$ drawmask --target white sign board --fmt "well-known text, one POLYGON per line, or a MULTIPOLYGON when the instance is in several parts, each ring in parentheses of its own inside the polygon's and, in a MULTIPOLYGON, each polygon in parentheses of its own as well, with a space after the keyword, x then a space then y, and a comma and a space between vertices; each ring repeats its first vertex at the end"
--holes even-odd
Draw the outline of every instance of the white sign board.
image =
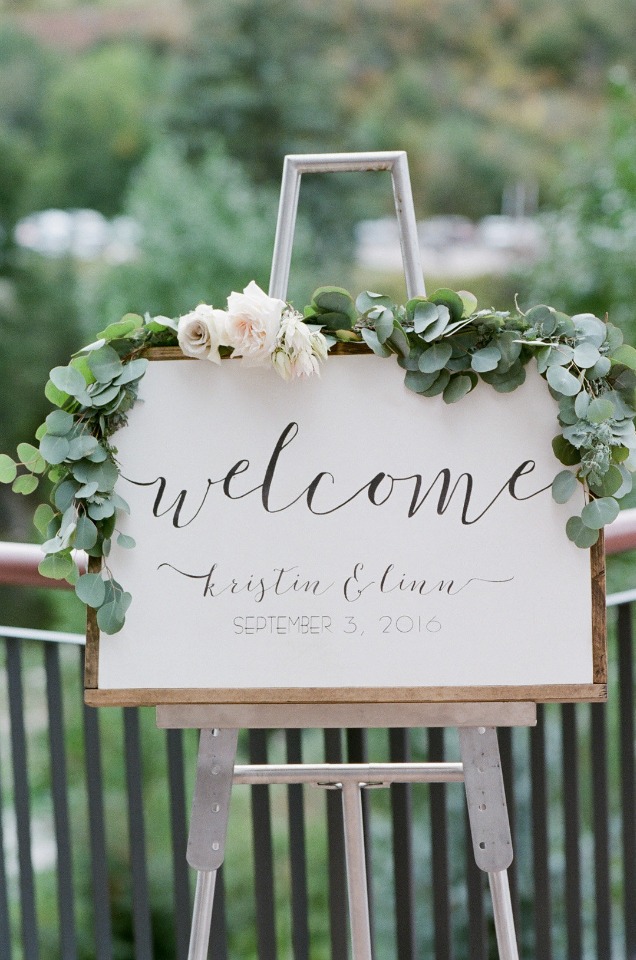
POLYGON ((100 638, 96 681, 86 695, 90 703, 396 701, 515 699, 588 699, 602 695, 592 625, 591 554, 572 545, 563 530, 573 505, 556 505, 548 487, 559 468, 550 444, 558 430, 556 404, 533 367, 524 386, 506 396, 481 383, 471 395, 453 406, 408 392, 396 363, 369 355, 331 356, 317 378, 286 383, 268 369, 247 369, 239 362, 151 361, 128 424, 114 439, 123 476, 118 489, 132 507, 118 528, 137 540, 133 551, 114 546, 107 565, 134 598, 121 633, 100 638))

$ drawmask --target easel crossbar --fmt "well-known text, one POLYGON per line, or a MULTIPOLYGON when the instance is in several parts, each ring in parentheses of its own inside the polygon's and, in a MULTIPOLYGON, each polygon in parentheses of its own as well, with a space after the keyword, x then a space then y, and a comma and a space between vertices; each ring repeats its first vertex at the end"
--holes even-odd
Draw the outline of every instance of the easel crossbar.
POLYGON ((353 782, 361 786, 382 786, 394 783, 416 783, 464 782, 463 762, 448 762, 446 763, 424 763, 324 764, 238 765, 234 767, 233 784, 308 784, 318 786, 341 784, 345 782, 353 782))

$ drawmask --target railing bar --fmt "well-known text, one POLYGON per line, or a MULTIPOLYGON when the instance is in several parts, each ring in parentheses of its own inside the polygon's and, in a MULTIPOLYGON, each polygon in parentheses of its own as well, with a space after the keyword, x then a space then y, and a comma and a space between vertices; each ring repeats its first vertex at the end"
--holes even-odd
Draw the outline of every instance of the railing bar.
MULTIPOLYGON (((394 904, 396 932, 397 960, 415 960, 417 953, 415 925, 415 893, 412 840, 412 792, 409 784, 395 784, 391 785, 391 806, 393 866, 394 880, 394 904)), ((389 732, 389 754, 391 762, 404 763, 410 761, 410 741, 409 730, 404 728, 391 728, 389 732)))
POLYGON ((633 589, 624 591, 609 595, 606 599, 606 607, 621 606, 627 606, 636 601, 636 589, 633 589))
MULTIPOLYGON (((294 960, 309 960, 310 940, 308 917, 309 912, 307 882, 306 836, 303 789, 302 785, 289 785, 288 790, 288 811, 290 858, 291 896, 292 944, 294 960)), ((302 732, 298 729, 286 730, 286 747, 288 763, 298 764, 302 763, 302 732)))
POLYGON ((66 643, 78 646, 84 646, 86 641, 84 634, 67 633, 56 631, 41 630, 21 627, 16 627, 0 626, 0 637, 24 640, 30 640, 55 643, 66 643))
MULTIPOLYGON (((272 829, 269 787, 262 785, 252 786, 252 815, 253 849, 255 872, 256 919, 259 960, 275 960, 277 954, 272 829)), ((251 763, 267 764, 267 730, 249 730, 249 754, 251 763)))
MULTIPOLYGON (((369 792, 363 789, 360 793, 360 802, 362 814, 363 830, 363 840, 364 844, 369 916, 369 929, 372 952, 376 953, 373 947, 374 939, 374 912, 372 854, 372 844, 370 814, 371 813, 369 792)), ((359 728, 349 728, 346 733, 347 754, 348 762, 353 763, 368 763, 368 735, 366 730, 359 728)))
POLYGON ((635 734, 634 713, 634 664, 632 618, 631 606, 621 606, 618 611, 618 664, 619 686, 619 737, 621 756, 621 791, 623 870, 623 904, 626 960, 636 960, 636 794, 635 790, 636 776, 634 753, 635 734))
POLYGON ((187 837, 187 825, 185 783, 183 737, 183 729, 168 729, 166 740, 170 805, 171 849, 172 854, 175 943, 177 960, 186 960, 189 948, 191 913, 191 902, 189 882, 189 872, 186 859, 187 837))
MULTIPOLYGON (((96 709, 83 705, 83 716, 85 747, 85 763, 88 805, 89 839, 91 858, 91 878, 94 918, 94 928, 95 960, 112 960, 113 952, 105 828, 103 783, 101 757, 101 742, 99 726, 99 715, 96 709)), ((84 661, 84 651, 82 647, 80 654, 80 664, 83 687, 84 661)))
POLYGON ((582 913, 581 888, 581 861, 579 839, 581 826, 579 792, 579 762, 576 708, 574 704, 562 704, 561 709, 562 749, 563 815, 565 843, 565 897, 567 940, 567 960, 580 960, 583 951, 581 919, 582 913))
POLYGON ((596 947, 598 960, 610 960, 612 953, 611 930, 611 904, 609 854, 609 839, 608 818, 609 814, 607 766, 606 761, 607 739, 606 704, 592 704, 591 709, 592 788, 594 835, 595 904, 596 908, 596 947))
MULTIPOLYGON (((515 790, 515 779, 513 741, 513 730, 509 727, 503 727, 498 730, 498 736, 506 800, 512 841, 513 851, 517 849, 515 790)), ((521 921, 518 876, 518 863, 516 855, 508 869, 508 878, 515 925, 516 929, 521 930, 521 921)))
POLYGON ((128 707, 123 709, 125 757, 132 887, 133 925, 136 960, 153 960, 151 917, 148 885, 145 834, 143 807, 139 708, 128 707))
MULTIPOLYGON (((326 795, 329 868, 328 876, 329 886, 328 892, 329 904, 331 960, 348 960, 348 928, 346 866, 344 843, 344 832, 341 797, 338 792, 329 790, 326 795)), ((324 741, 325 763, 342 763, 342 740, 341 731, 337 729, 326 729, 324 733, 324 741)))
POLYGON ((532 856, 533 862, 535 953, 544 960, 552 960, 551 922, 552 918, 550 873, 548 860, 549 854, 545 736, 545 710, 542 704, 537 706, 537 726, 530 731, 530 753, 532 788, 531 792, 532 818, 532 856))
MULTIPOLYGON (((452 960, 452 943, 450 897, 448 840, 448 828, 446 804, 446 789, 444 784, 431 784, 430 794, 433 889, 435 960, 452 960)), ((431 728, 428 733, 429 755, 441 761, 444 759, 444 738, 445 732, 443 728, 431 728)))
POLYGON ((4 808, 2 792, 2 758, 0 754, 0 957, 4 960, 11 960, 12 954, 11 932, 7 880, 5 864, 5 850, 2 812, 4 808))
POLYGON ((210 935, 208 956, 216 960, 228 960, 226 901, 226 895, 223 864, 218 871, 215 886, 212 917, 210 929, 210 935))
POLYGON ((28 778, 27 752, 22 675, 22 652, 20 643, 13 638, 6 638, 8 690, 13 768, 14 800, 18 847, 22 943, 24 960, 39 960, 39 941, 35 899, 35 886, 31 850, 31 811, 28 778))
POLYGON ((57 645, 46 644, 44 650, 49 728, 49 744, 51 763, 51 783, 54 813, 57 856, 57 882, 60 948, 60 954, 63 960, 76 960, 77 948, 71 843, 67 789, 67 772, 59 649, 57 645))

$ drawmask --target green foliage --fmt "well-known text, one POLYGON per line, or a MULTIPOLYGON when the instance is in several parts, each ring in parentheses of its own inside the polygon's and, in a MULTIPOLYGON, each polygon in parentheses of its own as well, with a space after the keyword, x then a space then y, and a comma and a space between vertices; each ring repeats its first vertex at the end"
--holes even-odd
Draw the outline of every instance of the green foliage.
POLYGON ((144 156, 150 144, 152 128, 149 107, 156 98, 157 73, 151 53, 139 44, 98 47, 73 60, 66 69, 57 73, 50 82, 41 109, 45 149, 40 152, 32 168, 23 199, 25 210, 48 207, 89 207, 110 215, 120 212, 121 201, 131 173, 144 156))
MULTIPOLYGON (((86 291, 91 313, 106 326, 112 317, 131 312, 180 316, 199 302, 218 303, 227 295, 228 289, 243 289, 245 276, 254 277, 263 288, 267 286, 274 240, 271 225, 276 220, 277 193, 254 188, 237 165, 217 146, 195 162, 188 162, 176 142, 162 140, 137 170, 124 211, 135 219, 142 231, 138 258, 133 262, 114 267, 106 272, 93 291, 86 291)), ((297 249, 303 254, 303 222, 299 226, 297 249)), ((302 271, 297 271, 294 284, 302 284, 302 271)))
POLYGON ((636 273, 633 266, 636 261, 636 89, 624 70, 616 68, 610 76, 611 107, 604 129, 592 140, 593 146, 585 157, 580 156, 567 165, 568 173, 563 187, 559 212, 546 218, 547 246, 545 255, 532 271, 527 287, 527 297, 545 299, 561 307, 567 304, 575 309, 592 309, 599 317, 607 313, 633 340, 636 336, 636 273))

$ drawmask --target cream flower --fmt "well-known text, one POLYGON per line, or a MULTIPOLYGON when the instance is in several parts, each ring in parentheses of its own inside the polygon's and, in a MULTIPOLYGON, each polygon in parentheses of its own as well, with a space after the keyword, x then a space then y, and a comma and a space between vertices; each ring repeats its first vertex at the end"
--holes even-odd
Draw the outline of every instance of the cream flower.
POLYGON ((227 316, 225 312, 205 304, 200 304, 192 311, 179 319, 177 332, 179 345, 185 355, 202 359, 207 359, 215 363, 220 363, 219 347, 227 342, 227 316))
POLYGON ((283 315, 279 333, 272 357, 273 366, 278 374, 285 380, 319 373, 319 362, 327 357, 327 342, 322 334, 305 324, 301 315, 292 309, 287 309, 283 315))
POLYGON ((233 348, 233 355, 243 357, 244 363, 250 366, 261 365, 268 362, 276 344, 285 303, 277 298, 271 298, 261 290, 255 282, 251 281, 242 294, 234 292, 228 297, 227 326, 227 344, 233 348))

